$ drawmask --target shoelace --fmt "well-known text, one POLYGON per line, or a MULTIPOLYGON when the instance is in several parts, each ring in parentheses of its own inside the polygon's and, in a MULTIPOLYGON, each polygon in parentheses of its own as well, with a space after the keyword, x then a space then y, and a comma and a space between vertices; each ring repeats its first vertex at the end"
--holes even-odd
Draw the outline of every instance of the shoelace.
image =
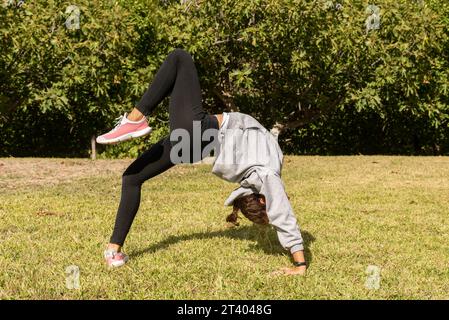
POLYGON ((124 117, 124 115, 122 115, 120 116, 113 121, 115 121, 115 125, 113 129, 111 130, 114 131, 121 125, 121 124, 124 117))
POLYGON ((120 125, 124 117, 124 115, 123 115, 119 116, 119 117, 115 119, 116 123, 116 127, 120 125))

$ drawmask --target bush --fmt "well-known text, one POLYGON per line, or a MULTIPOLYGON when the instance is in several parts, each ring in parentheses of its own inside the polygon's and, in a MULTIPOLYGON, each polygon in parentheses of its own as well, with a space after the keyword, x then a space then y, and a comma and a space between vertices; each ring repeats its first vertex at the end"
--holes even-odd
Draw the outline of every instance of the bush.
MULTIPOLYGON (((132 6, 132 2, 110 1, 93 2, 80 0, 76 2, 80 12, 79 29, 66 27, 65 22, 69 16, 65 12, 70 3, 66 1, 29 2, 19 7, 3 7, 0 12, 2 48, 1 65, 1 93, 2 139, 1 154, 20 156, 85 156, 88 151, 91 136, 110 128, 115 117, 132 107, 146 88, 156 63, 141 60, 141 52, 136 52, 136 39, 140 38, 136 24, 150 19, 137 17, 126 6, 132 6)), ((140 2, 134 1, 139 5, 144 5, 140 2)))
MULTIPOLYGON (((375 3, 380 12, 380 24, 378 29, 367 30, 366 21, 374 21, 376 7, 368 7, 369 1, 242 0, 178 1, 161 2, 146 0, 92 2, 81 0, 75 4, 81 9, 80 29, 71 30, 65 27, 66 9, 70 3, 65 1, 27 2, 19 7, 0 8, 1 55, 0 110, 0 155, 87 155, 91 136, 109 129, 115 117, 132 107, 143 93, 163 59, 174 48, 181 47, 192 53, 199 70, 205 109, 213 114, 223 110, 245 112, 253 115, 269 128, 276 126, 281 132, 280 141, 286 153, 321 154, 386 153, 391 154, 448 154, 448 44, 449 8, 444 0, 415 1, 379 0, 375 3)), ((154 115, 155 134, 149 138, 105 148, 104 157, 135 156, 167 132, 167 100, 154 115)))

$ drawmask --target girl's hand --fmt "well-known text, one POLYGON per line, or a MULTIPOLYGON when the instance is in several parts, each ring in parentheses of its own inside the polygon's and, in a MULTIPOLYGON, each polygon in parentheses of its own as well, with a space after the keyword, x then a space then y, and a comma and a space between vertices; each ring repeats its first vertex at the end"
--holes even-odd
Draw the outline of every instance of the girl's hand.
POLYGON ((299 275, 304 276, 306 273, 307 266, 301 266, 299 267, 285 267, 271 273, 275 276, 280 275, 299 275))

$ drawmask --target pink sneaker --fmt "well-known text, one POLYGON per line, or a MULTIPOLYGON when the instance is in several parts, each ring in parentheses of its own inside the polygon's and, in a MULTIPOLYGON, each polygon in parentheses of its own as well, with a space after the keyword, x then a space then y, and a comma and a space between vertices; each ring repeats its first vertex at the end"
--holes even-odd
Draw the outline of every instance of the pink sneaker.
POLYGON ((105 250, 104 253, 104 257, 106 261, 106 264, 110 267, 120 267, 124 265, 129 259, 127 255, 122 252, 118 252, 114 250, 105 250))
POLYGON ((148 134, 153 130, 148 125, 147 121, 145 117, 141 120, 136 122, 127 119, 127 112, 124 115, 117 118, 117 123, 114 129, 107 133, 97 137, 96 142, 100 144, 112 144, 143 136, 148 134))

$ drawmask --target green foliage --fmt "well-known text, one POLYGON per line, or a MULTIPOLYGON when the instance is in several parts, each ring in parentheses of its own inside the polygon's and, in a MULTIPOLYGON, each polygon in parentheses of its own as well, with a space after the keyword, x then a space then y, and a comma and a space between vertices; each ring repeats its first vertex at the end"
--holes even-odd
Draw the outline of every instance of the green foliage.
MULTIPOLYGON (((269 128, 276 124, 285 129, 279 138, 286 152, 332 154, 361 153, 449 154, 448 116, 449 6, 444 0, 379 0, 374 3, 380 10, 380 25, 378 29, 367 30, 365 23, 373 12, 367 9, 369 1, 242 0, 176 1, 137 0, 92 2, 81 0, 75 4, 81 9, 80 29, 71 30, 65 27, 67 1, 28 2, 20 7, 0 8, 0 31, 1 37, 0 70, 0 153, 4 155, 86 155, 91 136, 112 128, 114 118, 132 107, 143 93, 163 59, 174 48, 181 47, 192 53, 199 70, 205 109, 210 112, 239 111, 251 114, 269 128)), ((104 157, 136 155, 167 131, 166 120, 167 101, 163 102, 151 123, 156 133, 150 138, 105 148, 104 157)))
MULTIPOLYGON (((1 9, 1 35, 2 43, 1 66, 1 81, 2 117, 4 121, 1 126, 5 143, 1 154, 28 155, 43 155, 84 154, 88 149, 91 136, 109 128, 117 115, 132 107, 146 88, 152 68, 138 60, 133 39, 138 39, 139 35, 135 24, 141 21, 124 5, 119 1, 76 1, 81 12, 79 29, 68 29, 64 23, 68 16, 64 11, 70 3, 66 1, 49 1, 35 3, 30 2, 18 8, 5 7, 1 9), (15 134, 26 124, 27 130, 20 135, 15 134), (44 143, 45 149, 39 148, 44 143)), ((127 6, 133 5, 128 1, 127 6)))

